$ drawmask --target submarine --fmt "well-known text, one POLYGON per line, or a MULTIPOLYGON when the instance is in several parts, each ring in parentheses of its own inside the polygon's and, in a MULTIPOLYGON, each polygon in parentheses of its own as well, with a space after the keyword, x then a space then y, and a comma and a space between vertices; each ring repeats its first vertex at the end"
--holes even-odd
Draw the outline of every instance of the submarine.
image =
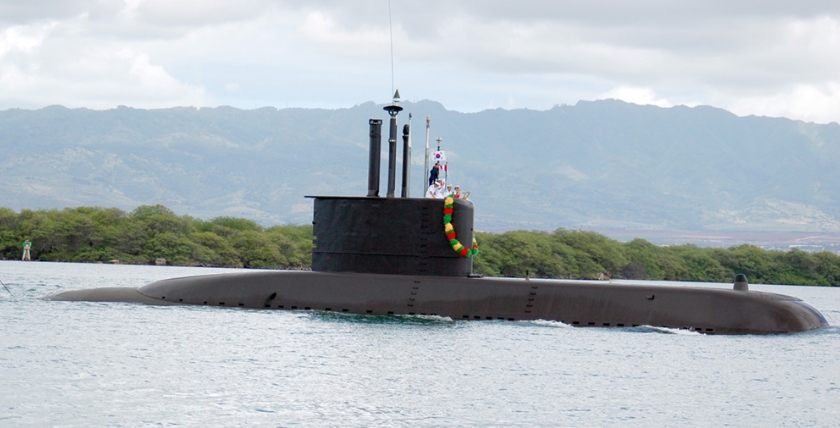
POLYGON ((398 96, 398 91, 392 104, 385 107, 390 117, 387 191, 385 197, 379 196, 382 149, 382 119, 369 119, 369 148, 368 189, 366 196, 305 196, 314 199, 313 232, 315 239, 311 271, 265 270, 171 278, 136 287, 112 287, 66 291, 44 298, 55 301, 124 302, 157 305, 197 305, 272 310, 306 310, 382 316, 437 316, 460 320, 549 320, 581 327, 628 327, 649 326, 689 330, 709 335, 730 334, 779 334, 809 331, 829 326, 824 316, 814 307, 796 297, 750 290, 746 275, 737 274, 732 290, 691 286, 614 284, 601 281, 487 277, 473 273, 472 259, 479 251, 473 236, 474 205, 471 201, 449 197, 445 200, 409 197, 407 189, 410 150, 409 125, 403 126, 402 196, 395 197, 396 172, 398 96))

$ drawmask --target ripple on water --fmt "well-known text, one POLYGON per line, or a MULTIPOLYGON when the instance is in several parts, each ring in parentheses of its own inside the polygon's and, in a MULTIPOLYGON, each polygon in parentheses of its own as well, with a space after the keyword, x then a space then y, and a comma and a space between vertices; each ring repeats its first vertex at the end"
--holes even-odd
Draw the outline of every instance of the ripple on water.
POLYGON ((374 315, 356 314, 327 311, 313 311, 308 313, 313 320, 327 322, 341 322, 371 324, 387 324, 410 325, 450 325, 454 322, 451 318, 447 317, 424 315, 374 315))
MULTIPOLYGON (((803 425, 832 426, 840 417, 836 403, 840 401, 840 326, 800 334, 773 336, 706 336, 694 332, 655 327, 575 328, 554 321, 463 321, 437 317, 361 315, 311 311, 267 311, 184 306, 159 307, 125 304, 56 302, 39 300, 47 292, 102 286, 136 286, 160 279, 216 271, 191 268, 0 262, 0 277, 13 293, 0 292, 0 426, 130 426, 153 425, 222 426, 364 426, 373 425, 396 426, 628 426, 721 425, 754 426, 803 425)), ((840 320, 840 289, 754 286, 758 289, 799 296, 819 309, 832 324, 840 320)))

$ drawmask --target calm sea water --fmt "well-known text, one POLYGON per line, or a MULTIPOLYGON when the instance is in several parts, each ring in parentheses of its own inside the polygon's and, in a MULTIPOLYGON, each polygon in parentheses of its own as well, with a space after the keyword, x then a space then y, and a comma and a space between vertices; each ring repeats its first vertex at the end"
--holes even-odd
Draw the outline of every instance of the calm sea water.
POLYGON ((162 307, 109 303, 50 302, 39 299, 44 295, 71 289, 110 286, 138 286, 163 278, 230 271, 219 269, 0 261, 0 280, 11 290, 0 289, 0 426, 612 426, 840 426, 840 327, 840 288, 768 286, 751 285, 752 289, 799 296, 820 310, 833 326, 816 332, 774 336, 711 336, 654 328, 574 328, 555 322, 456 321, 436 318, 355 316, 317 312, 263 311, 208 307, 162 307))

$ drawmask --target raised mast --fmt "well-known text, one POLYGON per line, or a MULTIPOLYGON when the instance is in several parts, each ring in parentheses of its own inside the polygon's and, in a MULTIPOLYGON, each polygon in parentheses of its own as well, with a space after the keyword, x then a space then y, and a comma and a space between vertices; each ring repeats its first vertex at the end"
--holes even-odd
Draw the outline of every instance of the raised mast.
POLYGON ((391 105, 384 107, 384 110, 388 112, 390 119, 389 146, 388 181, 388 185, 386 197, 390 198, 394 198, 396 179, 395 175, 397 148, 396 149, 397 137, 397 114, 404 109, 396 104, 399 102, 399 92, 397 89, 394 94, 393 101, 391 105))

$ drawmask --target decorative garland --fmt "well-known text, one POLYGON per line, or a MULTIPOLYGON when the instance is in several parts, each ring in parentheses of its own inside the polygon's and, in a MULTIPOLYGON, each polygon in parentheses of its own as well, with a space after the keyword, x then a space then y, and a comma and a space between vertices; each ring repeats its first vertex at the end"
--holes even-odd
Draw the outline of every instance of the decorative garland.
POLYGON ((474 236, 473 237, 471 249, 462 245, 456 237, 456 232, 451 222, 454 209, 454 199, 453 194, 449 194, 445 199, 444 204, 443 219, 445 232, 451 246, 457 252, 463 257, 468 258, 478 254, 479 248, 474 236))

